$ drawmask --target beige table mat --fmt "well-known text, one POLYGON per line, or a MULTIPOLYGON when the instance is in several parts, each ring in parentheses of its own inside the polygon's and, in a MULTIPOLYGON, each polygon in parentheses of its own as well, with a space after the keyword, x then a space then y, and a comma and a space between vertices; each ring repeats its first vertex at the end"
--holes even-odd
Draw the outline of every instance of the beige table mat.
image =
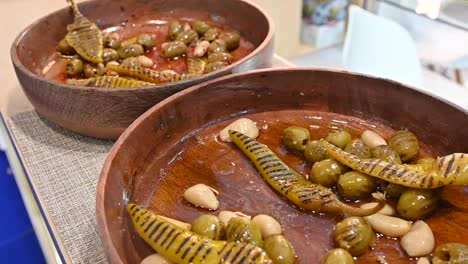
POLYGON ((107 260, 98 235, 95 213, 95 195, 100 172, 106 157, 113 143, 112 141, 99 140, 81 136, 52 124, 34 111, 30 111, 15 115, 8 120, 8 125, 16 144, 33 189, 40 204, 65 261, 72 263, 106 263, 107 260))

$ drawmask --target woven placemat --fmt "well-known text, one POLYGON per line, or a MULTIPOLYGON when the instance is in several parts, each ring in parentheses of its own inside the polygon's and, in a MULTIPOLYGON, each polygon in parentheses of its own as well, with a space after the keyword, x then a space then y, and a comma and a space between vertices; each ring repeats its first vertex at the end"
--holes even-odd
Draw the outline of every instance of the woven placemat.
POLYGON ((56 233, 55 238, 61 246, 64 258, 72 263, 107 263, 106 257, 98 235, 95 211, 95 201, 97 182, 105 159, 112 146, 113 141, 99 140, 81 136, 53 124, 33 111, 18 114, 10 118, 8 123, 29 177, 32 187, 35 192, 50 225, 56 233))

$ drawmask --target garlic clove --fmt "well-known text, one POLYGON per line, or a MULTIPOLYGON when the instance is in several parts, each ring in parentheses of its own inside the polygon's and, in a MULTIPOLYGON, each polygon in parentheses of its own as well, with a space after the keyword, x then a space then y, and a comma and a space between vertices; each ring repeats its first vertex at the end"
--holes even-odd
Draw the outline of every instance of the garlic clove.
POLYGON ((222 130, 221 131, 219 135, 221 140, 225 142, 232 142, 232 140, 228 132, 230 130, 238 131, 239 132, 252 138, 257 138, 259 134, 259 130, 255 124, 251 119, 245 118, 240 118, 227 126, 222 130))
POLYGON ((186 200, 190 203, 196 206, 204 208, 211 210, 215 210, 219 207, 219 202, 215 196, 215 192, 218 193, 217 191, 210 187, 204 184, 197 184, 192 186, 185 191, 183 195, 186 200))

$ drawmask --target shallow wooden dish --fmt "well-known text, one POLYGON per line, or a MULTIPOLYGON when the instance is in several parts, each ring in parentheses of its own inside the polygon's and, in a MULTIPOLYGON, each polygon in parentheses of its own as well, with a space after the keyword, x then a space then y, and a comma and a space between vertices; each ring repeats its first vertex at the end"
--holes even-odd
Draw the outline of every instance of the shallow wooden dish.
POLYGON ((101 29, 125 23, 132 23, 146 17, 151 18, 173 16, 216 21, 238 31, 255 46, 255 50, 244 58, 219 71, 204 75, 198 78, 164 85, 141 88, 116 89, 88 88, 67 85, 42 78, 40 74, 52 55, 59 40, 63 38, 66 32, 66 25, 72 22, 72 14, 68 6, 39 20, 22 31, 11 46, 11 57, 19 81, 27 97, 40 114, 61 126, 84 135, 102 138, 116 139, 131 122, 156 103, 177 92, 195 84, 231 73, 267 67, 271 67, 273 52, 273 22, 267 13, 247 0, 225 0, 221 1, 207 0, 142 0, 95 0, 81 3, 78 5, 83 14, 96 23, 101 29))
MULTIPOLYGON (((289 152, 280 146, 280 135, 285 127, 292 124, 308 126, 314 138, 324 136, 331 127, 346 127, 356 136, 360 130, 371 128, 388 137, 394 130, 406 128, 418 135, 422 144, 420 155, 438 155, 456 152, 467 152, 466 127, 468 123, 468 113, 448 103, 417 91, 395 82, 350 73, 307 69, 279 69, 232 75, 190 88, 159 103, 135 121, 123 134, 114 146, 105 163, 98 186, 96 210, 100 236, 110 261, 117 263, 137 263, 152 251, 134 232, 124 206, 129 201, 139 203, 167 216, 189 222, 208 211, 196 208, 183 201, 182 194, 186 188, 196 183, 205 183, 219 190, 220 210, 236 210, 252 215, 263 213, 272 215, 282 223, 285 233, 294 245, 303 264, 318 263, 325 252, 333 247, 331 231, 342 216, 320 215, 304 212, 294 208, 271 189, 235 146, 215 139, 219 130, 234 119, 247 115, 257 122, 260 129, 259 141, 268 145, 289 164, 303 173, 308 173, 310 166, 301 161, 300 157, 289 152)), ((468 197, 468 186, 446 187, 441 205, 438 210, 428 221, 434 232, 437 243, 466 241, 468 233, 468 205, 464 202, 468 197)), ((377 256, 383 255, 389 263, 416 263, 402 252, 396 240, 380 236, 376 250, 359 258, 358 263, 377 263, 377 256)))

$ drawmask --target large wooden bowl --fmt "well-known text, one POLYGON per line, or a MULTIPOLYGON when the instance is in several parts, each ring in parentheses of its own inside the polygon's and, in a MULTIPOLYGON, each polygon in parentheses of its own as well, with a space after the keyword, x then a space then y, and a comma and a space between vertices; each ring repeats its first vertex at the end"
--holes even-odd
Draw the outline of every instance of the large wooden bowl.
POLYGON ((273 22, 267 13, 247 0, 225 0, 221 1, 209 0, 97 0, 80 3, 79 7, 82 13, 101 28, 106 28, 124 23, 130 23, 146 18, 153 19, 163 16, 187 17, 197 19, 214 20, 238 31, 256 46, 252 53, 222 70, 193 79, 165 85, 144 88, 122 89, 83 88, 56 82, 41 77, 40 73, 49 61, 59 40, 66 34, 66 25, 72 22, 72 15, 70 8, 66 7, 39 20, 21 32, 12 45, 11 56, 18 79, 27 97, 40 114, 61 126, 84 135, 102 138, 116 139, 131 122, 156 103, 169 96, 190 86, 227 74, 271 66, 273 51, 273 22))
MULTIPOLYGON (((239 117, 247 115, 255 121, 260 129, 260 136, 258 140, 268 145, 289 164, 303 173, 307 173, 311 166, 301 161, 301 157, 292 153, 281 147, 280 138, 282 130, 287 126, 295 124, 309 127, 313 138, 322 137, 333 127, 346 127, 355 136, 365 128, 377 130, 387 138, 396 130, 405 128, 414 132, 422 142, 420 155, 439 155, 468 151, 467 129, 468 113, 451 104, 392 81, 344 72, 304 69, 280 69, 276 70, 264 70, 228 76, 189 88, 160 102, 135 121, 122 135, 114 146, 105 163, 98 186, 96 208, 100 237, 110 260, 116 263, 137 263, 153 251, 135 233, 124 207, 127 202, 135 202, 170 217, 189 222, 208 211, 191 206, 182 199, 183 190, 196 183, 205 183, 220 191, 220 207, 216 214, 221 210, 241 211, 251 215, 262 213, 270 214, 281 221, 287 235, 292 241, 303 264, 317 263, 322 255, 333 246, 331 234, 333 227, 343 217, 308 213, 294 208, 270 188, 247 160, 233 144, 221 142, 215 137, 222 127, 239 117)), ((433 230, 437 245, 446 242, 465 242, 468 235, 468 206, 465 202, 468 198, 468 186, 449 186, 442 193, 443 201, 437 212, 427 220, 433 230)), ((375 250, 359 258, 357 263, 377 263, 377 256, 382 254, 389 263, 416 263, 402 252, 397 240, 381 237, 375 250)))

